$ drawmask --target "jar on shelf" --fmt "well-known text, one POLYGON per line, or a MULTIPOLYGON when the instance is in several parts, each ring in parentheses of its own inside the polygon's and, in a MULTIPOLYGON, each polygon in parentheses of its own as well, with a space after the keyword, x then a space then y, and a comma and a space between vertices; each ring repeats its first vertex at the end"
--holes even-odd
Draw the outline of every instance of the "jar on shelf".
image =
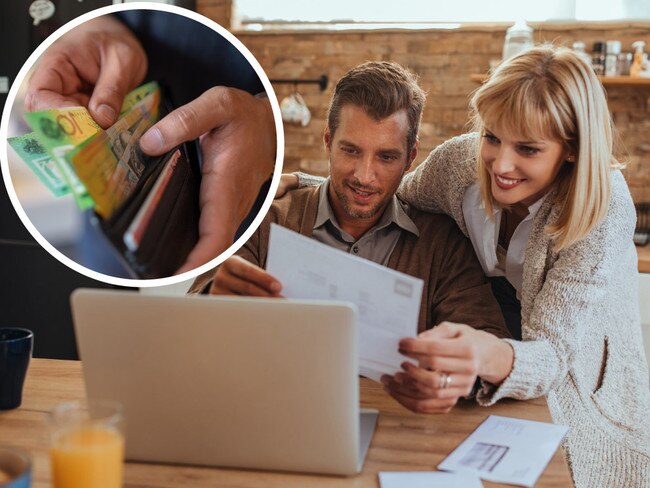
POLYGON ((623 52, 618 55, 618 62, 617 71, 620 76, 629 76, 632 63, 633 59, 633 54, 630 52, 623 52))
POLYGON ((606 47, 605 66, 605 71, 604 75, 610 77, 615 76, 619 76, 618 65, 618 57, 621 52, 621 42, 617 40, 607 41, 606 47))
POLYGON ((586 47, 585 43, 581 41, 573 42, 572 49, 573 51, 590 66, 592 66, 592 59, 590 55, 585 51, 586 47))

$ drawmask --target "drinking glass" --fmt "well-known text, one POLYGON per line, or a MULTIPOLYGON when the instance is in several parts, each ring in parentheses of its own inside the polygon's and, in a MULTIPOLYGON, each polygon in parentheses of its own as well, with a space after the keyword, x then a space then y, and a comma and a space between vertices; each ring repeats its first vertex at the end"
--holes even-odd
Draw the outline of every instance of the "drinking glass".
POLYGON ((50 430, 50 453, 53 484, 54 488, 122 488, 124 452, 124 418, 122 406, 117 402, 91 400, 87 402, 73 402, 60 404, 51 412, 49 420, 50 430))

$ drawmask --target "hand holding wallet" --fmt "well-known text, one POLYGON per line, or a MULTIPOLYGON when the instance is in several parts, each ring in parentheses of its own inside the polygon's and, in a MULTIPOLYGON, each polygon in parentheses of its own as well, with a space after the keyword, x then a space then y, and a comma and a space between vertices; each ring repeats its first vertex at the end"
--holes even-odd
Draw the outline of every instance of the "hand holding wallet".
MULTIPOLYGON (((141 279, 159 278, 173 275, 182 265, 198 240, 200 169, 200 150, 198 139, 183 144, 160 156, 154 157, 146 156, 135 142, 133 158, 142 163, 143 169, 138 181, 128 197, 117 207, 107 219, 97 216, 97 223, 134 276, 141 279)), ((160 119, 172 109, 168 97, 161 106, 160 119)))
POLYGON ((12 138, 8 141, 25 162, 56 196, 72 194, 81 210, 92 208, 94 212, 93 221, 116 250, 133 277, 147 279, 171 276, 181 267, 198 240, 200 169, 200 153, 198 140, 185 143, 161 156, 149 157, 140 150, 139 139, 150 127, 173 109, 168 90, 164 92, 156 82, 151 82, 137 88, 126 95, 117 121, 105 131, 94 121, 85 107, 71 107, 26 113, 25 118, 35 132, 12 138))

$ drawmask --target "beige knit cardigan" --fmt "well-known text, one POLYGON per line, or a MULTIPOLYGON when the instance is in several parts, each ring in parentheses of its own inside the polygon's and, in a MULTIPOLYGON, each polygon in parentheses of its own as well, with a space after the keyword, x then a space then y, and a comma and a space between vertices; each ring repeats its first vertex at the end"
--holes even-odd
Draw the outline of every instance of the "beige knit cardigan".
MULTIPOLYGON (((543 229, 560 214, 552 190, 536 215, 526 249, 521 294, 522 341, 508 340, 514 350, 514 365, 510 374, 498 388, 486 385, 477 397, 480 404, 488 406, 503 398, 527 399, 546 396, 553 421, 571 428, 563 444, 575 485, 580 488, 650 487, 650 394, 648 368, 643 349, 639 314, 637 256, 632 239, 636 220, 634 208, 626 183, 620 171, 612 171, 612 196, 606 218, 583 239, 558 253, 553 251, 551 239, 543 229)), ((422 164, 403 181, 399 194, 406 201, 423 210, 446 213, 454 218, 463 232, 468 234, 461 207, 464 193, 476 180, 476 134, 468 134, 450 140, 435 149, 422 164)))

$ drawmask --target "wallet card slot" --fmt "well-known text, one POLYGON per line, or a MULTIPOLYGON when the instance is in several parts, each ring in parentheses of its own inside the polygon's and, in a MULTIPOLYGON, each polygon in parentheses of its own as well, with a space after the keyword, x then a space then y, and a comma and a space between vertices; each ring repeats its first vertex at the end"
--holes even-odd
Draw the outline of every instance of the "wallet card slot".
POLYGON ((124 232, 142 204, 153 186, 157 178, 164 168, 166 162, 177 149, 176 148, 161 157, 155 158, 149 158, 147 165, 138 183, 135 187, 133 193, 117 208, 112 216, 104 222, 104 227, 108 233, 118 236, 124 232))
POLYGON ((198 196, 198 184, 190 163, 184 153, 178 163, 176 170, 147 227, 137 250, 133 252, 127 250, 126 257, 139 275, 148 278, 172 275, 183 263, 198 239, 198 221, 199 217, 198 196))

